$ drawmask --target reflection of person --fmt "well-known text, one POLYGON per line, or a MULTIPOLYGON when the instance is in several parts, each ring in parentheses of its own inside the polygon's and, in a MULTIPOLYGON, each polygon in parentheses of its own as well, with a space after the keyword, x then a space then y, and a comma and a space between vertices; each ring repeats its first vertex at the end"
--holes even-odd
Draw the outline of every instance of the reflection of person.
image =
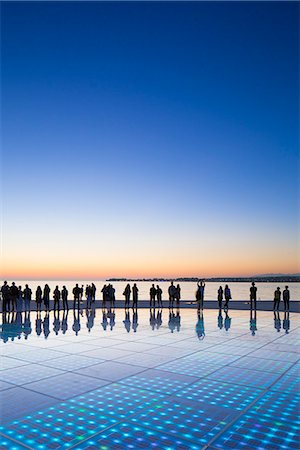
POLYGON ((199 340, 203 340, 205 336, 204 322, 203 309, 198 309, 197 316, 198 316, 198 320, 196 326, 196 332, 199 339, 199 340))
POLYGON ((253 306, 253 302, 254 304, 254 308, 256 308, 257 292, 257 287, 255 286, 255 282, 252 282, 252 284, 250 288, 250 299, 251 309, 253 306))
POLYGON ((288 290, 288 286, 285 286, 285 289, 282 294, 283 299, 284 303, 284 310, 289 310, 290 293, 289 288, 288 290))
POLYGON ((274 311, 274 328, 278 331, 276 332, 280 332, 281 326, 280 314, 279 311, 274 311))
POLYGON ((289 311, 285 311, 284 316, 283 325, 283 329, 284 329, 286 334, 288 334, 290 329, 290 322, 289 315, 289 311))
POLYGON ((256 331, 257 331, 257 322, 256 309, 251 308, 250 311, 250 330, 252 335, 254 336, 256 331))
POLYGON ((219 329, 222 329, 223 327, 223 321, 222 310, 220 306, 218 316, 218 325, 219 329))
POLYGON ((281 294, 280 287, 277 287, 277 288, 274 293, 274 305, 273 309, 275 310, 279 310, 279 307, 281 298, 281 294))

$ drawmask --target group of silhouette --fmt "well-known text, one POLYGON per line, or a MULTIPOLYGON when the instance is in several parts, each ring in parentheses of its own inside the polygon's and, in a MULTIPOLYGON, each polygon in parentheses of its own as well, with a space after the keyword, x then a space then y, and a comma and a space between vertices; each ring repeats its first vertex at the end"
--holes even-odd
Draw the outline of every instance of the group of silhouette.
MULTIPOLYGON (((10 287, 5 280, 1 289, 2 311, 29 311, 31 308, 31 302, 33 299, 33 294, 31 289, 27 283, 24 289, 20 286, 17 287, 14 281, 10 287)), ((73 300, 73 308, 78 307, 84 301, 84 295, 89 309, 96 300, 96 287, 94 283, 84 286, 77 283, 72 290, 73 300)), ((43 303, 46 311, 50 311, 50 297, 51 289, 47 283, 44 287, 38 286, 35 293, 36 311, 41 311, 43 303)), ((69 293, 65 285, 61 290, 56 286, 53 292, 54 310, 58 309, 69 310, 69 293)), ((131 288, 129 282, 125 288, 123 294, 125 298, 125 308, 131 307, 131 295, 132 297, 132 308, 136 309, 138 305, 139 290, 135 282, 131 288)), ((279 286, 274 293, 274 301, 273 310, 279 310, 281 298, 282 297, 284 305, 284 310, 289 310, 290 304, 290 291, 286 285, 282 293, 279 286)), ((181 288, 179 284, 174 285, 173 280, 168 288, 168 301, 169 308, 179 307, 181 298, 181 288)), ((116 291, 112 284, 105 284, 102 289, 102 307, 108 306, 114 307, 116 299, 115 295, 116 291)), ((218 308, 228 309, 231 298, 231 291, 227 283, 224 288, 220 286, 217 292, 217 296, 218 308)), ((160 286, 152 284, 149 292, 150 302, 150 307, 163 307, 163 292, 160 286)), ((204 309, 205 281, 198 281, 195 295, 198 309, 204 309)), ((256 308, 257 298, 257 287, 253 281, 250 288, 250 308, 256 308)))

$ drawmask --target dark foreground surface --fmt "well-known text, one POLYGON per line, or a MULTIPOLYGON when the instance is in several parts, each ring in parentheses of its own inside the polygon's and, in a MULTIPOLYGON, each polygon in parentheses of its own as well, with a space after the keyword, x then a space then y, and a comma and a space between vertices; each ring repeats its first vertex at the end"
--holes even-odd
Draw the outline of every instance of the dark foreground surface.
POLYGON ((299 388, 300 352, 299 345, 300 329, 299 314, 285 313, 211 310, 202 312, 187 309, 126 311, 122 310, 83 309, 61 313, 32 313, 4 314, 1 329, 0 402, 1 408, 0 449, 138 449, 143 448, 172 449, 299 449, 299 388))

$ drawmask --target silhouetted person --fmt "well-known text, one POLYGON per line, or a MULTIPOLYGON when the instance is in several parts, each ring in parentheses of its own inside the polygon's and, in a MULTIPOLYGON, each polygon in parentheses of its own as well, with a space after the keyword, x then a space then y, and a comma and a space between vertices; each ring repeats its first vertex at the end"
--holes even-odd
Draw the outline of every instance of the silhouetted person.
POLYGON ((110 307, 114 307, 115 305, 115 289, 112 284, 109 284, 108 287, 108 299, 110 302, 110 307))
POLYGON ((274 311, 274 328, 278 331, 276 332, 280 332, 281 328, 281 325, 280 314, 278 310, 276 311, 274 311))
POLYGON ((132 309, 137 308, 138 304, 138 294, 139 290, 135 282, 132 288, 133 302, 133 304, 132 309))
POLYGON ((250 311, 250 330, 252 335, 254 336, 256 331, 257 331, 257 318, 256 309, 251 308, 250 311))
POLYGON ((219 308, 218 319, 218 328, 221 329, 223 328, 223 322, 222 309, 221 309, 222 307, 219 308))
POLYGON ((199 339, 199 340, 203 340, 205 336, 204 322, 203 309, 201 308, 199 308, 197 312, 198 320, 196 326, 196 332, 199 339))
POLYGON ((250 288, 250 307, 253 308, 253 306, 256 310, 257 293, 257 287, 255 286, 255 282, 252 282, 252 284, 250 288))
POLYGON ((281 298, 281 294, 280 287, 277 287, 277 288, 274 293, 274 305, 273 309, 275 310, 279 310, 279 307, 281 298))
POLYGON ((288 334, 290 329, 290 322, 289 315, 289 311, 286 310, 284 314, 283 326, 283 330, 284 329, 286 334, 288 334))
POLYGON ((171 281, 171 284, 168 289, 169 299, 169 308, 173 308, 173 307, 175 296, 176 289, 173 283, 173 281, 171 281))
POLYGON ((225 300, 224 309, 228 309, 228 305, 231 298, 232 298, 231 295, 231 291, 228 285, 225 285, 224 294, 225 300))
POLYGON ((84 287, 84 285, 81 285, 81 288, 79 288, 80 290, 79 297, 79 301, 82 302, 83 302, 84 287))
POLYGON ((3 303, 3 306, 2 311, 5 312, 10 310, 10 304, 9 306, 10 300, 10 288, 6 280, 4 283, 2 287, 1 286, 1 291, 3 303))
POLYGON ((23 291, 21 286, 19 286, 18 289, 17 307, 17 312, 22 312, 23 310, 23 291))
POLYGON ((42 297, 42 291, 41 286, 38 286, 36 290, 35 298, 36 300, 37 311, 41 311, 42 297))
POLYGON ((81 287, 80 289, 77 282, 75 286, 75 288, 74 286, 72 293, 73 291, 74 300, 74 304, 73 305, 75 309, 76 306, 76 302, 78 306, 79 309, 80 296, 81 294, 81 287))
POLYGON ((27 283, 23 292, 23 296, 25 305, 25 311, 30 311, 30 305, 32 297, 32 291, 29 287, 27 283))
POLYGON ((125 320, 123 321, 125 328, 129 334, 131 328, 130 313, 129 309, 126 309, 125 314, 125 320))
POLYGON ((87 300, 87 307, 90 308, 92 303, 92 287, 91 285, 87 285, 85 293, 87 300))
POLYGON ((61 294, 58 286, 57 285, 53 293, 54 303, 54 310, 58 309, 59 311, 60 305, 60 300, 61 294))
POLYGON ((162 290, 159 286, 158 284, 156 287, 156 291, 157 301, 158 307, 162 308, 162 290))
POLYGON ((197 284, 196 299, 198 304, 198 308, 203 309, 204 302, 204 298, 205 282, 201 281, 200 283, 199 280, 197 284))
POLYGON ((69 310, 68 301, 68 289, 67 291, 66 286, 63 286, 63 288, 61 292, 61 296, 62 300, 63 310, 67 310, 67 311, 69 310))
POLYGON ((102 306, 103 308, 106 307, 106 303, 109 299, 108 286, 105 284, 102 289, 101 291, 102 293, 102 306))
POLYGON ((219 309, 222 308, 223 294, 223 289, 221 285, 218 290, 218 297, 217 295, 218 301, 218 305, 219 309))
POLYGON ((178 283, 175 289, 174 296, 174 300, 176 300, 176 304, 178 308, 180 302, 181 296, 181 289, 179 284, 178 283))
POLYGON ((50 288, 48 284, 46 284, 43 291, 43 298, 45 310, 49 312, 50 306, 50 288))
POLYGON ((130 300, 131 291, 130 284, 127 284, 123 293, 123 294, 125 297, 125 308, 129 308, 130 300))
POLYGON ((91 284, 92 296, 92 301, 95 302, 96 296, 96 287, 94 283, 91 284))
POLYGON ((285 286, 285 289, 282 294, 283 299, 284 303, 284 310, 289 310, 290 293, 289 288, 288 290, 288 286, 285 286))
POLYGON ((155 307, 156 294, 156 290, 154 284, 151 285, 153 286, 151 286, 149 294, 150 294, 150 309, 152 306, 155 307))
POLYGON ((10 294, 11 306, 11 310, 14 311, 16 310, 16 306, 17 300, 19 293, 19 291, 16 285, 15 286, 15 282, 12 282, 12 286, 10 288, 10 294))

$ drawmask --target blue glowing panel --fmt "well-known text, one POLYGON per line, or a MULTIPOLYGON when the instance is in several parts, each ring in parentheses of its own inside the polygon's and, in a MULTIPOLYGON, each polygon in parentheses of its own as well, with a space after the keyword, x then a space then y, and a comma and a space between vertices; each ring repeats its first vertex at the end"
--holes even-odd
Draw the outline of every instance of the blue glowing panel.
POLYGON ((145 449, 168 450, 200 450, 203 446, 189 441, 185 441, 182 437, 175 437, 161 431, 159 432, 142 427, 142 426, 131 423, 124 423, 111 428, 94 437, 83 442, 74 447, 78 450, 83 450, 87 449, 92 450, 105 450, 112 449, 116 450, 133 449, 145 449))
POLYGON ((181 438, 192 443, 199 443, 206 444, 231 422, 237 417, 238 413, 227 408, 216 407, 205 404, 200 405, 193 402, 179 401, 182 399, 176 399, 173 401, 163 401, 139 413, 129 420, 131 423, 137 426, 141 423, 145 427, 160 433, 166 433, 172 436, 174 440, 181 438))
POLYGON ((21 385, 32 382, 56 376, 65 373, 60 370, 53 368, 45 367, 41 365, 37 364, 31 364, 29 365, 13 368, 0 372, 0 380, 6 381, 13 384, 17 385, 21 385))
POLYGON ((288 374, 292 376, 299 377, 300 375, 300 364, 298 363, 297 363, 288 370, 288 374))
POLYGON ((153 392, 146 390, 138 389, 119 383, 109 385, 97 390, 86 393, 70 400, 71 404, 81 407, 83 406, 105 412, 111 416, 117 414, 120 419, 126 417, 130 414, 134 414, 139 409, 147 408, 157 402, 161 401, 166 398, 166 396, 157 392, 153 392))
POLYGON ((176 373, 189 375, 197 377, 202 377, 206 376, 219 369, 219 365, 211 364, 205 362, 194 359, 186 358, 181 358, 176 360, 159 366, 157 369, 160 370, 176 373))
POLYGON ((238 449, 299 449, 300 437, 300 425, 299 421, 300 395, 292 395, 276 392, 269 392, 259 399, 255 405, 249 409, 247 413, 241 416, 239 420, 212 443, 213 447, 225 449, 231 448, 238 449))
POLYGON ((238 410, 242 410, 247 407, 261 394, 261 390, 243 386, 237 386, 230 384, 221 382, 213 381, 207 378, 205 378, 187 387, 176 393, 176 397, 217 406, 238 410))
POLYGON ((23 420, 16 420, 6 427, 1 427, 0 431, 9 438, 21 442, 25 445, 37 449, 55 449, 67 447, 83 440, 118 422, 119 420, 117 411, 113 414, 102 413, 96 410, 79 406, 65 402, 57 405, 46 410, 28 416, 23 420))
POLYGON ((2 436, 0 433, 0 446, 1 450, 22 450, 26 449, 28 450, 28 447, 23 446, 21 443, 17 442, 14 441, 5 436, 2 436))
POLYGON ((194 353, 193 353, 187 356, 186 359, 190 359, 197 360, 202 363, 203 362, 204 362, 215 365, 226 365, 240 358, 240 356, 234 355, 224 355, 219 353, 215 353, 207 351, 202 351, 194 353))
POLYGON ((231 364, 231 366, 241 367, 241 368, 271 372, 282 373, 289 369, 293 364, 289 362, 269 360, 267 359, 256 358, 249 356, 241 358, 231 364))
POLYGON ((147 389, 147 390, 170 394, 175 392, 179 390, 196 381, 197 381, 197 378, 190 376, 153 369, 148 370, 143 372, 127 378, 119 382, 124 384, 141 389, 147 389))
POLYGON ((286 374, 278 380, 271 388, 273 390, 282 391, 288 393, 299 393, 300 391, 300 381, 299 377, 290 376, 289 374, 286 374))
POLYGON ((246 369, 230 366, 223 367, 209 376, 210 379, 219 380, 230 383, 251 386, 261 388, 267 388, 279 378, 281 374, 275 374, 267 372, 246 369))

